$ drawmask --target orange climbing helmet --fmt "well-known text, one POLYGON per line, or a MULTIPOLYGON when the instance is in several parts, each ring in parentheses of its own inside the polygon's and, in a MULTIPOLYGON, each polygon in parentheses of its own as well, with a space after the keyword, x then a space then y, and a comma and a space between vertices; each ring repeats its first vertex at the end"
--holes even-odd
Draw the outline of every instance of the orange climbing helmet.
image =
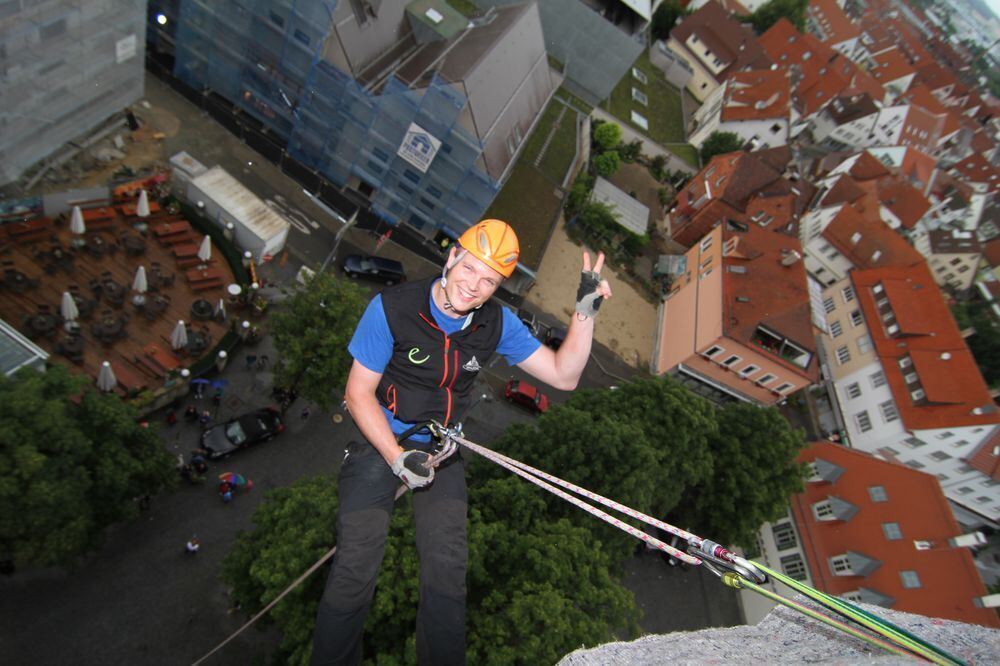
POLYGON ((519 244, 516 234, 508 223, 496 219, 486 219, 475 224, 466 230, 457 241, 459 245, 491 268, 495 270, 506 278, 512 274, 516 266, 519 255, 519 244))

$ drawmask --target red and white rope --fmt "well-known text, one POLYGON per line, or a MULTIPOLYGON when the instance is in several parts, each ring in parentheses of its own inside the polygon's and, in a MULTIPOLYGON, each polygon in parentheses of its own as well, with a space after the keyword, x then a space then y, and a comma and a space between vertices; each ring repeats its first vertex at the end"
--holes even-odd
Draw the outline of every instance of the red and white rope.
POLYGON ((673 557, 689 564, 700 565, 701 560, 675 548, 595 507, 555 487, 559 486, 598 503, 679 537, 696 547, 701 545, 702 539, 698 536, 652 517, 566 481, 465 439, 460 436, 452 435, 451 439, 478 454, 565 500, 590 514, 603 520, 653 547, 668 553, 673 557))

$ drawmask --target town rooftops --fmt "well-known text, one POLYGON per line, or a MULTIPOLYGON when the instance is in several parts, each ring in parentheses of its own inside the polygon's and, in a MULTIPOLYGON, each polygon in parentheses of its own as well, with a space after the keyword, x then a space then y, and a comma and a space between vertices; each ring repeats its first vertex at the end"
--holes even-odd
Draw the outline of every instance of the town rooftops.
POLYGON ((808 0, 807 13, 812 22, 819 39, 834 45, 859 37, 861 31, 851 20, 835 0, 808 0))
POLYGON ((722 122, 755 120, 788 119, 790 114, 790 87, 788 75, 785 70, 752 70, 732 74, 727 81, 725 96, 720 116, 722 122))
POLYGON ((926 263, 922 261, 910 266, 898 266, 852 271, 851 277, 871 337, 903 424, 910 431, 965 426, 988 426, 1000 423, 1000 413, 994 403, 976 362, 964 341, 926 263))
POLYGON ((974 153, 952 166, 954 171, 967 182, 975 184, 986 184, 991 192, 1000 187, 1000 170, 989 162, 980 153, 974 153))
POLYGON ((799 454, 798 462, 819 464, 842 471, 832 482, 811 482, 791 499, 792 511, 815 587, 834 595, 856 593, 897 610, 1000 628, 995 609, 977 607, 973 600, 987 593, 969 550, 949 545, 949 540, 962 534, 936 477, 905 466, 881 460, 863 452, 827 442, 816 442, 799 454), (849 520, 819 521, 812 508, 832 498, 855 509, 849 520), (847 558, 854 575, 835 575, 831 559, 847 558), (904 582, 903 571, 909 574, 904 582))
POLYGON ((842 254, 857 269, 866 269, 888 266, 907 266, 924 262, 924 257, 896 232, 880 220, 868 219, 850 204, 845 204, 821 233, 822 237, 842 254))
POLYGON ((856 93, 848 95, 839 95, 833 98, 825 110, 836 124, 840 125, 878 113, 878 107, 867 93, 856 93))
POLYGON ((916 73, 915 69, 905 54, 899 48, 890 48, 872 57, 874 65, 871 71, 874 78, 883 86, 916 73))
POLYGON ((914 186, 898 177, 886 176, 879 180, 877 187, 877 195, 880 203, 894 215, 905 229, 913 229, 917 223, 930 208, 932 204, 914 186))
POLYGON ((747 69, 761 69, 769 67, 771 63, 757 42, 752 29, 730 17, 728 13, 714 0, 711 0, 687 17, 671 31, 671 37, 684 45, 693 35, 723 63, 723 68, 717 75, 713 75, 717 81, 726 80, 731 73, 747 69))

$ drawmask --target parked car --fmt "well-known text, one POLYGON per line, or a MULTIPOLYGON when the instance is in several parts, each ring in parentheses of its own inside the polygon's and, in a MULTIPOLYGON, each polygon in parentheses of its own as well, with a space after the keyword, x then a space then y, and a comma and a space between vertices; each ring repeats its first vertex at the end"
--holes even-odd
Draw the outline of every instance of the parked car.
POLYGON ((386 258, 363 255, 350 255, 345 258, 344 273, 351 278, 362 277, 379 281, 387 285, 392 285, 406 280, 404 268, 400 262, 386 258))
POLYGON ((544 344, 554 350, 558 350, 565 339, 568 330, 564 327, 553 327, 548 329, 544 340, 544 344))
POLYGON ((517 315, 519 319, 529 330, 533 336, 537 336, 539 331, 539 323, 536 315, 528 310, 522 308, 517 311, 517 315))
POLYGON ((284 431, 285 427, 280 412, 272 407, 257 410, 209 428, 202 433, 201 446, 206 451, 209 458, 215 459, 227 456, 238 450, 260 442, 269 440, 284 431))
POLYGON ((544 413, 549 407, 549 398, 544 394, 535 386, 524 381, 512 378, 507 381, 505 388, 505 398, 509 401, 523 406, 536 413, 544 413))

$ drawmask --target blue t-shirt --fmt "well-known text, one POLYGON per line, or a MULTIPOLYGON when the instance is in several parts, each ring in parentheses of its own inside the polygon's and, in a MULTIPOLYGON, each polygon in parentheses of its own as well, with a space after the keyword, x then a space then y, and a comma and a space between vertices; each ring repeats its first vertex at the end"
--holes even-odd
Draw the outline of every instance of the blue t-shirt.
MULTIPOLYGON (((379 374, 383 373, 392 356, 394 339, 388 324, 380 294, 376 295, 370 302, 357 326, 348 348, 352 356, 366 368, 379 374)), ((502 327, 501 336, 496 352, 502 355, 510 365, 516 365, 530 356, 542 345, 509 308, 501 306, 502 316, 502 327)), ((436 323, 448 336, 461 330, 466 323, 467 317, 454 318, 442 311, 435 303, 433 297, 429 296, 430 309, 436 323)), ((382 407, 393 432, 398 435, 413 426, 395 418, 392 412, 382 407)), ((419 433, 409 438, 418 441, 429 441, 429 434, 419 433)))

